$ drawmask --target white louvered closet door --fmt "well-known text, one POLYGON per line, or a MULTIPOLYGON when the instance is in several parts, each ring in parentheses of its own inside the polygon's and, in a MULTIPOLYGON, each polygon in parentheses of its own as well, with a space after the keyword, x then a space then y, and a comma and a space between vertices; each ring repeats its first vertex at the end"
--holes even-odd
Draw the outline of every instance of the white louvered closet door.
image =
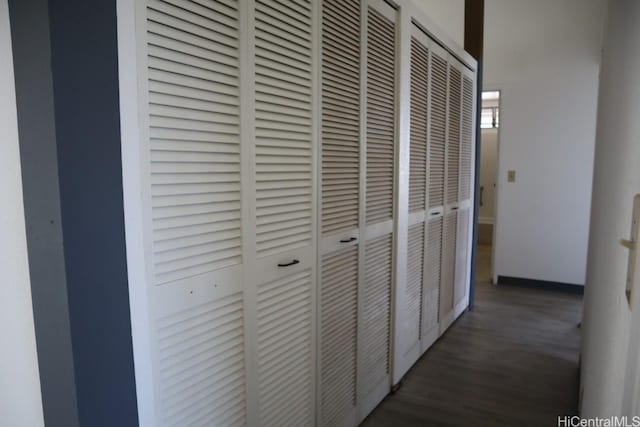
POLYGON ((320 215, 321 241, 320 245, 319 340, 319 385, 318 400, 319 412, 318 425, 323 426, 352 426, 356 425, 357 389, 357 339, 359 260, 361 173, 361 91, 360 66, 361 56, 360 31, 361 9, 360 0, 323 0, 322 5, 322 62, 321 165, 320 215))
POLYGON ((436 338, 443 316, 452 321, 455 303, 468 299, 468 243, 471 227, 474 75, 449 58, 447 51, 415 27, 413 39, 401 22, 412 23, 410 2, 401 12, 383 0, 137 0, 119 18, 132 34, 121 31, 137 44, 123 48, 122 70, 137 69, 136 84, 139 113, 126 127, 139 132, 139 150, 123 147, 126 164, 128 252, 144 266, 132 262, 132 304, 139 398, 146 426, 356 426, 388 395, 398 342, 407 356, 406 370, 436 338), (403 278, 406 270, 407 286, 394 295, 394 278, 403 278), (410 51, 410 86, 396 74, 407 72, 410 51), (391 314, 404 308, 402 329, 391 314), (405 121, 409 112, 411 129, 398 129, 405 121), (405 335, 392 338, 392 324, 405 335))
POLYGON ((448 68, 447 63, 448 53, 438 45, 431 43, 429 91, 429 128, 428 151, 428 184, 425 250, 425 278, 423 291, 422 312, 422 353, 428 348, 430 337, 439 335, 440 304, 442 299, 441 285, 442 281, 442 261, 445 191, 446 150, 447 126, 448 68))
POLYGON ((401 352, 394 363, 399 377, 403 376, 422 354, 422 335, 424 266, 425 260, 425 223, 427 204, 427 157, 429 94, 429 50, 430 40, 417 26, 412 25, 410 57, 410 120, 408 217, 407 264, 407 277, 404 289, 404 307, 396 313, 396 321, 402 325, 402 336, 396 337, 396 345, 401 346, 401 352))
POLYGON ((458 200, 460 177, 461 110, 462 80, 462 64, 449 55, 447 95, 447 133, 445 179, 445 204, 443 230, 442 263, 440 299, 440 313, 441 331, 447 328, 456 318, 454 295, 457 252, 458 215, 459 205, 458 200))
POLYGON ((269 0, 254 0, 252 39, 255 81, 254 90, 254 164, 255 178, 253 183, 255 242, 252 268, 248 284, 255 298, 248 306, 254 316, 251 320, 253 326, 256 376, 251 385, 257 404, 256 424, 262 426, 310 426, 315 424, 315 260, 314 166, 314 116, 317 112, 314 100, 314 69, 316 65, 314 41, 314 6, 310 0, 287 1, 269 0))
POLYGON ((462 91, 461 125, 460 160, 460 182, 457 239, 456 270, 454 294, 454 303, 460 312, 460 307, 465 307, 468 303, 470 280, 469 274, 470 268, 472 220, 472 190, 474 171, 473 161, 474 151, 474 107, 475 91, 473 74, 468 68, 463 68, 462 91))
POLYGON ((365 58, 366 78, 363 86, 365 90, 365 144, 364 221, 366 225, 364 243, 360 249, 360 265, 358 335, 358 423, 388 394, 390 387, 390 352, 393 233, 395 147, 396 133, 396 93, 396 10, 381 0, 366 1, 366 53, 365 58))
POLYGON ((141 3, 143 33, 144 68, 140 94, 146 116, 141 134, 142 178, 145 210, 144 214, 149 253, 148 283, 150 331, 156 426, 208 425, 243 426, 247 420, 245 364, 245 317, 242 272, 246 261, 242 250, 241 157, 240 78, 240 15, 238 2, 232 0, 207 2, 149 0, 141 3))
POLYGON ((310 426, 315 424, 315 278, 314 149, 315 79, 319 49, 314 44, 315 10, 311 1, 282 2, 274 0, 140 0, 145 53, 141 99, 148 114, 143 133, 142 168, 143 194, 149 194, 147 213, 150 259, 149 275, 150 333, 156 424, 160 426, 210 425, 215 426, 310 426))

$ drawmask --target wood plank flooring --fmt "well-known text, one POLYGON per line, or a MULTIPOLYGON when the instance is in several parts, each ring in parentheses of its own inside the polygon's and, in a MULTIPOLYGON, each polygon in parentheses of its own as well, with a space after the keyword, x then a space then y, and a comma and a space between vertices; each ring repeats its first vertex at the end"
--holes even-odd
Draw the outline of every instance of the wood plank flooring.
POLYGON ((580 340, 580 330, 577 326, 581 319, 582 296, 559 292, 498 286, 483 283, 476 286, 476 305, 473 311, 463 314, 449 330, 417 363, 404 378, 401 388, 394 394, 387 397, 381 404, 363 423, 363 427, 462 426, 496 427, 501 426, 557 426, 557 415, 570 415, 576 413, 578 394, 578 364, 580 340))

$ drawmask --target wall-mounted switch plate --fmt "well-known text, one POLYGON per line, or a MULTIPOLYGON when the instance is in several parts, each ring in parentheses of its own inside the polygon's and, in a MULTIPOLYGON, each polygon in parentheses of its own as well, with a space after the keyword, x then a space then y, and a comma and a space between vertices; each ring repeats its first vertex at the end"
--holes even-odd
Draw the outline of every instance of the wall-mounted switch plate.
POLYGON ((515 182, 516 178, 516 171, 514 170, 509 170, 508 173, 508 182, 512 182, 511 183, 515 182))

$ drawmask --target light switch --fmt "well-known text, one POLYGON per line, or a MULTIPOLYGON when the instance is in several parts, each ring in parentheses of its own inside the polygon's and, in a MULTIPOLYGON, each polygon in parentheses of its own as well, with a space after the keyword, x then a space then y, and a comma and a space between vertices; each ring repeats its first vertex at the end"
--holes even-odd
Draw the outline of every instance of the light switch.
POLYGON ((514 170, 509 170, 508 173, 508 182, 512 182, 512 183, 516 181, 516 171, 514 170))

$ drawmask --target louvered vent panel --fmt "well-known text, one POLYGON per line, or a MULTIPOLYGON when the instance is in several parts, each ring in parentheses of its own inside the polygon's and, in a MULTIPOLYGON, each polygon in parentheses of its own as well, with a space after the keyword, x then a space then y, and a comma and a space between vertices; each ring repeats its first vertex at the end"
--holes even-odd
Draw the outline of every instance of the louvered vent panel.
POLYGON ((326 236, 358 227, 359 211, 360 117, 360 0, 325 0, 323 4, 322 51, 322 233, 326 236))
POLYGON ((449 71, 450 75, 449 80, 448 129, 447 160, 447 168, 446 203, 454 203, 458 200, 459 184, 460 152, 461 98, 461 72, 450 66, 449 71))
POLYGON ((320 311, 321 333, 320 358, 321 370, 321 425, 326 426, 339 426, 346 414, 354 408, 356 401, 356 342, 358 267, 358 246, 354 246, 323 256, 321 268, 321 306, 320 311))
POLYGON ((389 371, 390 302, 391 292, 392 258, 392 239, 391 234, 367 241, 365 251, 365 279, 363 295, 362 322, 361 326, 363 347, 360 351, 362 364, 361 370, 363 374, 362 381, 362 390, 366 396, 378 383, 386 377, 389 371))
POLYGON ((245 377, 242 293, 238 293, 158 320, 159 384, 161 408, 163 425, 179 427, 190 425, 245 426, 245 377))
POLYGON ((406 327, 407 341, 408 347, 404 350, 409 350, 411 346, 419 340, 421 335, 422 309, 422 302, 424 255, 424 221, 410 227, 408 231, 408 259, 406 295, 406 314, 407 323, 406 327))
POLYGON ((436 207, 444 205, 444 187, 446 132, 446 127, 447 77, 447 64, 445 60, 432 52, 431 57, 430 112, 430 133, 428 151, 429 149, 429 166, 428 170, 429 176, 429 207, 436 207))
POLYGON ((468 247, 470 212, 467 208, 458 212, 457 233, 457 248, 456 271, 454 297, 454 301, 456 304, 466 297, 466 286, 468 273, 467 268, 468 253, 469 255, 468 247))
POLYGON ((239 116, 239 42, 237 2, 232 0, 201 3, 193 1, 161 1, 149 0, 147 9, 150 169, 155 284, 160 284, 186 278, 241 263, 239 116))
POLYGON ((367 129, 366 142, 366 179, 366 224, 372 224, 391 219, 393 214, 394 151, 395 105, 395 24, 375 10, 370 8, 368 14, 367 38, 368 42, 367 55, 367 90, 366 125, 367 129))
POLYGON ((423 323, 424 327, 424 332, 427 332, 437 325, 438 321, 439 305, 439 297, 441 277, 441 257, 443 230, 443 217, 428 221, 427 245, 426 264, 425 268, 427 272, 424 288, 424 302, 423 313, 424 319, 423 323))
POLYGON ((445 215, 443 227, 442 254, 441 287, 440 291, 441 307, 441 315, 446 315, 453 307, 453 300, 455 269, 456 245, 457 215, 455 211, 445 215))
POLYGON ((411 48, 411 90, 410 95, 411 99, 410 158, 409 193, 409 212, 425 210, 426 194, 427 141, 428 79, 428 49, 413 37, 411 48))
POLYGON ((256 130, 256 242, 258 256, 266 256, 309 245, 311 240, 311 225, 312 167, 311 163, 312 125, 312 83, 311 79, 312 67, 312 29, 310 1, 301 0, 284 2, 273 0, 257 0, 255 4, 255 49, 256 71, 255 94, 256 130))
POLYGON ((258 287, 258 342, 259 386, 259 413, 260 425, 265 427, 296 426, 309 426, 313 423, 312 390, 313 385, 311 328, 311 274, 309 270, 258 287))
POLYGON ((463 80, 463 93, 462 116, 462 135, 460 152, 461 160, 461 164, 460 177, 461 181, 460 188, 460 200, 466 200, 470 198, 472 153, 472 135, 474 131, 473 126, 473 81, 465 76, 463 80))

